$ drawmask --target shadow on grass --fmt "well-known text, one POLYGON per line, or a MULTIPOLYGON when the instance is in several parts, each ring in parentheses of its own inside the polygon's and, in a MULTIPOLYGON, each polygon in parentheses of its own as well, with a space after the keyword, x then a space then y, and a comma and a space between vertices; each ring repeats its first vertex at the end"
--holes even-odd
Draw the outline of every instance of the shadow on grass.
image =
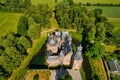
POLYGON ((34 56, 32 60, 30 62, 29 69, 48 69, 48 67, 46 63, 46 57, 45 59, 46 55, 46 44, 44 43, 42 47, 38 53, 38 54, 34 56))
POLYGON ((91 75, 92 73, 91 68, 88 57, 84 55, 83 56, 83 61, 82 66, 83 64, 83 69, 85 73, 86 80, 91 80, 91 75))

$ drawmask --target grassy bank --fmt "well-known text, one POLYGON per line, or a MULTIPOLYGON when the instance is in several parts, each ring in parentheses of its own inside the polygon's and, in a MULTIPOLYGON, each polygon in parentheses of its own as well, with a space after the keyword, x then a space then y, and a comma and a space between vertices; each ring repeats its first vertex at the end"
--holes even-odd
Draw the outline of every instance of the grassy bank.
POLYGON ((82 41, 82 35, 78 32, 72 32, 70 33, 72 37, 72 39, 74 39, 80 41, 82 41))
POLYGON ((81 77, 82 75, 82 80, 86 80, 86 77, 85 72, 83 66, 83 64, 80 69, 81 77))

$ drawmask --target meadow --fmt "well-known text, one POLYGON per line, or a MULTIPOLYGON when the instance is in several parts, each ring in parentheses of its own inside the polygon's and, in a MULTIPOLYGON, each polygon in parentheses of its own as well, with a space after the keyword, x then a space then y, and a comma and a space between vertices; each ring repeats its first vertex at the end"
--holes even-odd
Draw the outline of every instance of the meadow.
POLYGON ((79 2, 83 3, 87 3, 88 2, 93 4, 98 3, 105 3, 112 4, 116 4, 120 3, 120 0, 72 0, 76 3, 80 3, 79 2))
POLYGON ((0 36, 2 36, 9 32, 13 32, 16 33, 17 31, 17 26, 19 19, 20 18, 22 14, 14 13, 8 13, 0 12, 0 36))
POLYGON ((99 8, 103 9, 103 15, 109 18, 120 18, 120 13, 119 15, 120 11, 120 7, 110 6, 88 6, 86 7, 90 10, 93 10, 97 8, 99 8))

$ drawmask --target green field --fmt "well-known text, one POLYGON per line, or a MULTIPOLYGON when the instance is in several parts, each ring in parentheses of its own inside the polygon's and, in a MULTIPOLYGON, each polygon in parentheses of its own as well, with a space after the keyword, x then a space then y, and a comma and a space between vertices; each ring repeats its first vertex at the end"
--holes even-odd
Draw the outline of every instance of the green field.
POLYGON ((52 9, 55 5, 55 0, 31 0, 32 4, 36 5, 37 4, 48 4, 52 9))
POLYGON ((19 19, 21 15, 22 14, 12 13, 4 13, 0 12, 0 36, 2 36, 9 32, 15 32, 16 34, 17 30, 17 26, 19 19))
POLYGON ((103 15, 107 17, 114 18, 120 18, 120 7, 108 6, 88 6, 87 8, 91 10, 96 9, 94 8, 99 8, 103 9, 103 15))
POLYGON ((87 2, 95 4, 96 3, 109 3, 116 4, 120 3, 120 0, 72 0, 76 3, 80 3, 79 2, 83 3, 87 3, 87 2))

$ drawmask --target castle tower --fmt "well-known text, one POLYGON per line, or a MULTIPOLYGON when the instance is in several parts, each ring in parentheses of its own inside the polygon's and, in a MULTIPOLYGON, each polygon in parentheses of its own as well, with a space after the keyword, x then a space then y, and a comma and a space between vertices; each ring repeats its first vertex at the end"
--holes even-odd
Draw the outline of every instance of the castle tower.
POLYGON ((73 62, 73 65, 72 69, 80 69, 81 66, 83 61, 82 52, 82 48, 81 43, 79 47, 77 47, 77 49, 76 54, 75 54, 73 62))

